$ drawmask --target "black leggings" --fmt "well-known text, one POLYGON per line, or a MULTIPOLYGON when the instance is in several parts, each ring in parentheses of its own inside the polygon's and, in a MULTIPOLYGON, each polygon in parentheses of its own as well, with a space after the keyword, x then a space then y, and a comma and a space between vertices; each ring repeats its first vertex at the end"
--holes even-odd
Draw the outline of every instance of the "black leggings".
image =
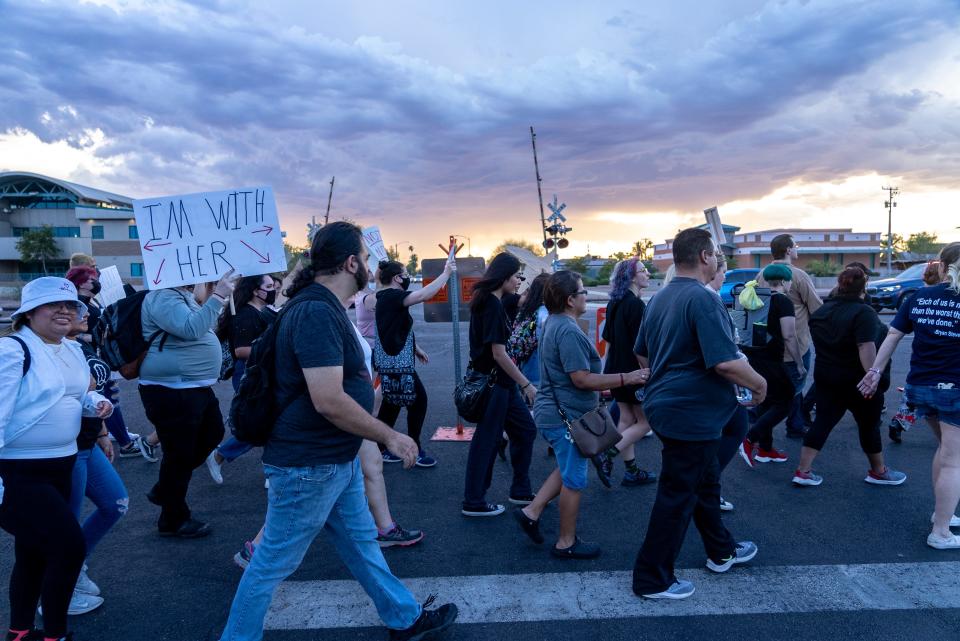
MULTIPOLYGON (((415 441, 419 448, 421 434, 427 411, 427 393, 417 373, 413 373, 416 397, 413 404, 407 407, 407 428, 409 437, 415 441)), ((391 427, 396 423, 401 407, 390 403, 383 399, 377 418, 391 427)))
POLYGON ((0 526, 15 537, 15 559, 9 582, 10 628, 18 630, 32 629, 38 601, 42 604, 45 636, 58 638, 66 634, 68 606, 86 554, 86 549, 81 528, 69 505, 72 475, 76 454, 68 457, 48 459, 0 460, 0 473, 4 486, 3 502, 0 506, 0 526))
POLYGON ((847 382, 843 384, 816 384, 816 417, 813 425, 804 437, 803 446, 821 451, 831 431, 839 422, 847 411, 851 412, 857 424, 861 448, 865 454, 876 454, 882 452, 882 442, 879 428, 884 397, 882 392, 869 399, 865 399, 856 388, 856 382, 847 382))

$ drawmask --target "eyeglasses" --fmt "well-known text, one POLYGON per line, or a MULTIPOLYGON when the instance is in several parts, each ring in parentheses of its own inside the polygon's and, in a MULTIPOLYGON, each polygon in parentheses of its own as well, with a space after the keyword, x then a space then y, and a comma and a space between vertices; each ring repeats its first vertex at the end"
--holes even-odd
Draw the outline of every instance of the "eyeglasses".
POLYGON ((589 293, 587 290, 580 290, 571 295, 575 296, 586 295, 589 293))
POLYGON ((80 303, 75 301, 57 301, 42 305, 42 307, 55 311, 64 308, 70 312, 79 313, 81 309, 80 303))

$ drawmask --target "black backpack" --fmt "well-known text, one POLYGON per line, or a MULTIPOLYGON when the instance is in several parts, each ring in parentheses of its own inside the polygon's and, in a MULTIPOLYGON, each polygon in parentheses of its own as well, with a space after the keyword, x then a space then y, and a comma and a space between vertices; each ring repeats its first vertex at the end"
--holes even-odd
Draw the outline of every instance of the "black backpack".
POLYGON ((145 290, 123 298, 107 307, 102 314, 98 329, 97 341, 100 347, 100 355, 113 371, 117 371, 127 379, 138 378, 141 364, 154 341, 160 336, 160 347, 161 351, 168 335, 162 330, 155 331, 148 339, 144 339, 142 325, 142 304, 149 291, 145 290))
MULTIPOLYGON (((232 433, 240 441, 255 446, 262 446, 267 443, 276 421, 286 407, 280 407, 277 400, 276 353, 276 339, 280 326, 280 321, 287 311, 302 302, 324 300, 303 292, 284 305, 274 322, 252 343, 250 355, 246 362, 245 370, 237 391, 232 400, 229 414, 232 433)), ((296 394, 290 402, 298 398, 296 394)))

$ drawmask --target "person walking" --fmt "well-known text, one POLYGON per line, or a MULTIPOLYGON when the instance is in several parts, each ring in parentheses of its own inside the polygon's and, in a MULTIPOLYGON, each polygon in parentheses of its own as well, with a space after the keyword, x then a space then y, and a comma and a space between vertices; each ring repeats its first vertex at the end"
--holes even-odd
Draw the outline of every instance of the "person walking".
POLYGON ((263 539, 239 583, 221 641, 254 641, 262 639, 264 620, 276 587, 296 570, 316 536, 324 529, 338 554, 373 601, 393 641, 415 640, 450 626, 457 617, 457 607, 450 603, 431 611, 420 605, 407 588, 390 572, 377 540, 377 531, 364 495, 362 474, 357 455, 364 437, 384 444, 404 459, 405 468, 414 466, 418 450, 414 441, 372 417, 373 391, 361 341, 343 307, 368 282, 367 253, 360 228, 342 220, 323 226, 314 236, 307 264, 286 291, 290 298, 276 323, 276 407, 282 408, 264 449, 263 464, 270 483, 263 539))
MULTIPOLYGON (((405 267, 397 261, 381 261, 378 266, 378 278, 382 287, 376 294, 376 338, 374 348, 374 365, 381 377, 382 401, 376 418, 393 428, 403 406, 407 408, 407 431, 418 447, 416 466, 424 468, 434 467, 438 461, 424 451, 420 440, 428 402, 426 390, 415 368, 415 361, 429 362, 428 356, 416 344, 410 307, 430 300, 443 288, 456 269, 456 259, 451 253, 440 276, 419 290, 409 291, 411 278, 405 267)), ((386 449, 383 454, 383 462, 400 462, 400 458, 386 449)))
POLYGON ((534 405, 534 416, 540 433, 552 445, 557 465, 529 505, 515 510, 514 515, 524 532, 536 543, 542 543, 544 539, 539 529, 539 520, 548 503, 559 496, 560 527, 558 540, 551 550, 553 556, 566 559, 591 559, 600 555, 598 544, 583 541, 576 534, 582 492, 587 484, 587 462, 570 438, 566 421, 573 421, 596 409, 600 403, 599 390, 641 385, 646 379, 649 371, 636 368, 630 372, 601 374, 600 355, 576 322, 587 310, 586 295, 580 274, 563 269, 550 276, 544 292, 544 302, 550 314, 546 322, 540 352, 542 373, 541 386, 534 405))
MULTIPOLYGON (((263 333, 272 321, 273 315, 267 308, 276 301, 277 292, 273 278, 269 275, 258 275, 240 278, 232 295, 236 312, 232 313, 230 305, 225 306, 217 322, 216 334, 219 341, 227 343, 234 360, 231 380, 235 394, 238 389, 245 370, 246 361, 249 357, 252 343, 263 333)), ((211 452, 205 462, 212 479, 218 485, 223 483, 222 466, 238 458, 254 447, 241 441, 231 435, 227 440, 211 452)))
POLYGON ((536 430, 529 408, 536 396, 537 388, 520 371, 506 352, 509 330, 508 319, 500 300, 503 295, 515 293, 521 282, 520 261, 506 252, 493 257, 481 279, 473 287, 469 335, 471 368, 479 372, 492 375, 496 380, 488 396, 483 416, 477 425, 470 445, 466 467, 464 497, 461 511, 464 516, 475 517, 496 516, 503 513, 505 506, 486 502, 486 493, 491 483, 498 441, 503 431, 507 431, 513 476, 509 497, 510 502, 517 505, 528 505, 533 499, 529 473, 536 430))
POLYGON ((822 449, 830 433, 847 411, 851 412, 857 424, 861 448, 867 457, 870 467, 864 479, 868 483, 878 485, 901 485, 906 479, 906 475, 885 466, 880 431, 883 396, 890 384, 889 366, 883 371, 878 388, 879 395, 866 399, 857 391, 857 386, 875 360, 878 347, 883 342, 886 331, 875 310, 863 303, 867 279, 862 269, 855 267, 846 269, 838 276, 836 294, 830 297, 810 318, 810 329, 817 356, 814 375, 817 413, 813 425, 804 437, 799 464, 793 476, 793 484, 803 486, 821 485, 823 478, 812 471, 813 462, 822 449))
POLYGON ((692 518, 702 538, 707 557, 706 567, 715 572, 727 572, 734 564, 745 563, 757 554, 757 546, 750 541, 736 542, 721 521, 718 452, 722 428, 736 412, 737 405, 734 384, 752 390, 754 402, 763 402, 767 383, 742 359, 726 328, 730 322, 721 300, 703 287, 716 276, 718 249, 707 231, 695 228, 683 230, 674 238, 672 249, 677 274, 666 289, 654 296, 646 310, 634 350, 642 367, 650 367, 650 376, 645 388, 644 408, 653 429, 662 442, 661 473, 646 535, 634 564, 632 588, 636 595, 656 599, 684 599, 696 591, 691 581, 677 579, 673 568, 687 529, 692 518))
MULTIPOLYGON (((795 393, 786 419, 787 431, 788 438, 802 438, 807 429, 804 421, 803 408, 803 389, 811 361, 809 318, 823 303, 816 291, 813 281, 806 272, 793 264, 798 258, 799 246, 790 234, 780 234, 771 240, 770 246, 773 259, 772 264, 781 264, 790 268, 792 285, 786 293, 794 307, 796 330, 801 356, 801 360, 794 360, 794 355, 788 351, 784 353, 784 359, 795 387, 795 393)), ((758 279, 758 286, 765 287, 770 286, 761 273, 758 279)))
POLYGON ((909 333, 913 333, 910 367, 906 383, 905 395, 920 417, 925 417, 939 443, 933 459, 932 473, 935 502, 931 533, 927 536, 927 544, 936 549, 960 549, 960 536, 951 533, 950 527, 960 527, 960 520, 955 513, 960 497, 960 367, 960 320, 956 312, 960 307, 960 242, 954 242, 943 248, 939 255, 941 283, 918 290, 899 310, 880 349, 874 362, 858 385, 858 389, 866 397, 874 396, 879 388, 883 371, 903 337, 909 333))
MULTIPOLYGON (((80 432, 76 440, 78 451, 72 474, 70 501, 70 508, 81 525, 88 559, 107 532, 128 512, 129 504, 128 492, 113 465, 115 451, 104 421, 101 417, 81 417, 80 432), (94 503, 95 509, 86 519, 82 519, 83 500, 85 496, 94 503)), ((104 396, 104 389, 111 372, 110 368, 94 351, 90 344, 79 341, 76 337, 89 332, 87 319, 81 317, 75 324, 68 338, 79 345, 85 357, 94 386, 94 391, 104 396)), ((78 578, 68 613, 72 614, 86 610, 89 597, 98 597, 101 593, 100 588, 87 576, 87 566, 85 562, 78 578)))
MULTIPOLYGON (((637 370, 637 360, 633 350, 646 306, 641 297, 642 290, 649 285, 650 276, 645 266, 636 256, 619 262, 613 270, 605 323, 602 337, 608 344, 608 351, 603 370, 604 374, 625 374, 637 370)), ((619 410, 618 430, 623 438, 606 452, 600 454, 598 470, 602 482, 609 487, 615 458, 622 454, 625 468, 621 486, 637 486, 656 482, 657 475, 636 465, 634 444, 649 433, 651 428, 643 412, 638 393, 642 390, 640 385, 614 387, 611 392, 619 410)))
MULTIPOLYGON (((22 641, 28 638, 67 639, 67 613, 84 561, 86 549, 83 532, 70 507, 71 481, 77 453, 77 442, 82 416, 106 418, 113 407, 103 396, 91 390, 92 378, 80 346, 64 338, 72 331, 78 316, 85 316, 88 308, 79 300, 74 284, 63 278, 41 277, 24 285, 20 306, 12 315, 12 335, 0 339, 0 427, 0 526, 14 537, 14 560, 9 582, 10 622, 7 640, 22 641), (42 606, 43 632, 32 630, 39 601, 42 606)), ((91 611, 103 603, 99 597, 87 594, 78 613, 91 611)))
POLYGON ((186 497, 193 470, 202 465, 224 437, 224 426, 218 400, 212 389, 219 377, 222 359, 221 344, 212 330, 237 282, 232 269, 223 275, 201 306, 194 298, 192 287, 178 287, 151 291, 143 300, 141 315, 143 336, 146 341, 157 332, 164 334, 152 342, 140 369, 139 391, 146 415, 157 431, 163 450, 158 481, 148 493, 148 500, 162 508, 157 523, 159 534, 166 537, 193 538, 207 536, 211 530, 209 524, 193 518, 186 501, 186 497))
POLYGON ((794 314, 794 307, 787 295, 791 288, 793 274, 787 265, 774 263, 763 269, 763 276, 771 291, 768 314, 762 337, 758 344, 758 333, 756 325, 752 329, 754 333, 754 344, 750 347, 742 347, 752 365, 768 382, 768 393, 763 403, 759 405, 756 417, 741 445, 740 452, 748 466, 754 467, 755 463, 784 463, 788 458, 787 453, 773 447, 773 429, 790 413, 795 394, 797 376, 805 376, 794 314), (790 354, 791 361, 785 362, 784 353, 790 354))

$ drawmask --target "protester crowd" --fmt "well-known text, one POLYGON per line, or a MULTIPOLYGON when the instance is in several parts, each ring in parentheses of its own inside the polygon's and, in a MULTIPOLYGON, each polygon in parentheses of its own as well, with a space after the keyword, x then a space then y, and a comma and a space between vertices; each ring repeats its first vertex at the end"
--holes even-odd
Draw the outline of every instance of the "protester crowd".
MULTIPOLYGON (((100 589, 87 573, 95 548, 128 511, 129 496, 113 464, 115 457, 139 456, 159 464, 157 480, 146 497, 158 507, 158 536, 188 539, 210 535, 211 525, 193 513, 185 500, 194 469, 204 468, 221 484, 225 466, 260 444, 268 492, 264 526, 234 557, 243 570, 221 641, 260 640, 273 592, 298 566, 321 529, 373 602, 392 640, 421 639, 450 627, 458 616, 456 604, 420 603, 390 570, 381 549, 418 544, 424 532, 399 526, 389 508, 383 464, 423 469, 442 464, 421 443, 429 396, 415 368, 430 359, 418 343, 411 307, 429 301, 457 271, 451 255, 439 279, 410 292, 410 275, 402 264, 384 260, 372 274, 360 229, 348 222, 335 222, 318 229, 303 265, 287 276, 225 274, 217 282, 134 293, 103 309, 98 301, 99 273, 92 258, 75 254, 66 278, 40 277, 25 286, 9 332, 0 345, 0 526, 15 538, 7 641, 68 639, 67 616, 91 612, 103 603, 100 589), (121 415, 117 379, 138 379, 138 392, 153 432, 130 435, 121 415), (235 393, 233 409, 225 419, 213 387, 230 379, 235 393), (241 410, 255 397, 262 420, 251 437, 251 417, 241 410), (406 412, 406 434, 394 429, 402 409, 406 412), (96 507, 81 522, 84 496, 96 507)), ((621 458, 623 487, 657 483, 647 530, 633 569, 633 592, 648 599, 684 599, 696 591, 673 567, 691 520, 702 537, 708 569, 719 574, 756 557, 758 546, 729 532, 720 516, 734 505, 721 496, 722 473, 738 452, 748 466, 788 462, 788 453, 775 447, 776 427, 786 421, 785 436, 803 439, 800 457, 785 481, 812 488, 825 482, 812 466, 845 413, 852 413, 867 462, 865 483, 897 486, 907 479, 884 459, 880 429, 893 352, 904 335, 914 334, 904 399, 912 415, 927 422, 939 443, 932 464, 935 501, 927 544, 934 549, 960 549, 956 511, 960 487, 960 242, 945 246, 924 287, 903 304, 887 329, 866 296, 869 271, 861 264, 846 265, 829 297, 822 301, 807 274, 795 264, 798 244, 786 234, 771 241, 772 263, 738 295, 753 315, 739 327, 717 294, 726 265, 709 232, 687 228, 674 238, 671 278, 647 303, 641 297, 651 278, 638 257, 619 262, 613 271, 603 338, 609 347, 605 362, 576 321, 588 310, 582 276, 566 270, 536 276, 525 290, 521 262, 507 253, 496 255, 472 290, 468 377, 457 389, 458 408, 477 423, 466 462, 461 513, 467 518, 498 517, 507 507, 488 498, 497 456, 509 459, 512 474, 508 500, 520 532, 538 545, 545 542, 539 522, 548 503, 558 500, 560 527, 549 553, 561 559, 595 559, 602 550, 578 534, 582 495, 592 470, 608 488, 621 458), (544 480, 530 478, 531 459, 538 435, 548 444, 557 466, 544 480), (660 470, 642 470, 636 463, 635 446, 651 434, 661 443, 660 470)))

